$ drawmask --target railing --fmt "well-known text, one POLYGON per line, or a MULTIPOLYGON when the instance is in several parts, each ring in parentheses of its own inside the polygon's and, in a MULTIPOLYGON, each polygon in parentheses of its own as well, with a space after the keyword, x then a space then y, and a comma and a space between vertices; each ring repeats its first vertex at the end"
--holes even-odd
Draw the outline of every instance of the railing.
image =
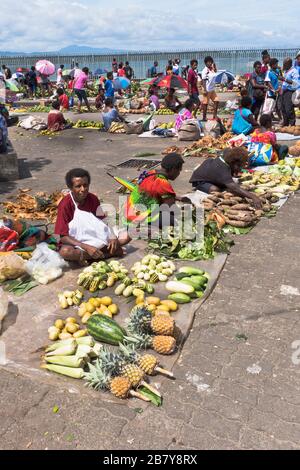
MULTIPOLYGON (((203 60, 206 55, 212 55, 219 69, 226 69, 236 73, 244 73, 252 70, 253 62, 261 58, 261 48, 244 48, 239 47, 235 48, 205 49, 178 51, 179 50, 161 51, 149 51, 129 52, 118 54, 75 54, 63 55, 52 53, 39 53, 38 55, 8 56, 0 57, 0 63, 9 66, 13 71, 19 67, 29 67, 33 65, 40 59, 47 59, 54 63, 57 67, 61 64, 65 64, 65 68, 71 68, 77 61, 81 67, 88 66, 92 71, 99 67, 104 68, 111 69, 111 64, 114 58, 119 62, 124 62, 128 60, 135 71, 136 78, 144 78, 148 70, 156 59, 159 63, 159 69, 163 72, 169 58, 179 58, 182 65, 187 65, 193 57, 199 60, 199 70, 204 66, 203 60)), ((286 48, 269 48, 270 57, 276 57, 281 62, 287 56, 294 58, 300 47, 288 49, 286 48)))

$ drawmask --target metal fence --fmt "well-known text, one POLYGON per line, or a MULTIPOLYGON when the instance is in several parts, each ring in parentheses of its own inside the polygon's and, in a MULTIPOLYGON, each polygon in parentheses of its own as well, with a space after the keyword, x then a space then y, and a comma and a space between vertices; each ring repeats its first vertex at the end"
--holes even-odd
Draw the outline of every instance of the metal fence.
MULTIPOLYGON (((157 51, 147 52, 131 52, 119 54, 79 54, 62 55, 51 53, 41 53, 37 55, 9 56, 0 57, 0 63, 5 64, 14 71, 19 67, 29 67, 35 64, 37 60, 45 58, 54 63, 57 67, 61 64, 65 64, 65 68, 71 68, 77 61, 81 67, 87 66, 93 71, 99 67, 111 70, 111 65, 114 58, 119 62, 129 61, 135 72, 135 78, 144 78, 147 74, 147 70, 152 66, 154 61, 157 60, 159 64, 158 70, 163 72, 169 59, 179 58, 182 66, 189 64, 190 60, 196 58, 199 62, 199 71, 204 65, 203 60, 205 56, 209 55, 213 56, 218 68, 228 70, 236 74, 240 74, 251 71, 253 66, 253 62, 261 58, 261 49, 251 48, 225 48, 223 49, 200 49, 181 51, 169 51, 161 52, 157 51)), ((268 49, 271 57, 277 57, 280 63, 287 56, 294 58, 300 47, 291 49, 281 48, 268 49)))

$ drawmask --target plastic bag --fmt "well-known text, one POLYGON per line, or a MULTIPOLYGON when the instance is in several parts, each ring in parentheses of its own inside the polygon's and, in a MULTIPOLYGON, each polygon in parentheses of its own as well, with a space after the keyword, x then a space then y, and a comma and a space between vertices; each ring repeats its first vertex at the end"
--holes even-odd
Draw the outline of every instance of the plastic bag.
POLYGON ((3 282, 7 280, 11 280, 16 279, 22 275, 26 272, 25 265, 26 267, 24 260, 19 256, 15 253, 8 253, 10 254, 0 256, 0 282, 3 282))
POLYGON ((41 284, 47 284, 52 281, 60 277, 63 273, 62 269, 68 265, 59 254, 50 249, 46 243, 40 243, 37 247, 33 253, 31 260, 28 261, 26 265, 26 270, 35 280, 41 284))

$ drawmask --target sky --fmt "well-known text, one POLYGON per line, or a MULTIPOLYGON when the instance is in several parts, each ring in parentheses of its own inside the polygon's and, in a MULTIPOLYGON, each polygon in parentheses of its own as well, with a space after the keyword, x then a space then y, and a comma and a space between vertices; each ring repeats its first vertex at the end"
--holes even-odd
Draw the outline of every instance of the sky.
POLYGON ((300 48, 299 19, 298 0, 254 0, 250 1, 222 0, 113 0, 1 0, 0 27, 0 50, 29 52, 38 51, 52 51, 71 45, 76 45, 131 50, 162 50, 214 48, 237 46, 266 48, 271 47, 293 47, 300 48))

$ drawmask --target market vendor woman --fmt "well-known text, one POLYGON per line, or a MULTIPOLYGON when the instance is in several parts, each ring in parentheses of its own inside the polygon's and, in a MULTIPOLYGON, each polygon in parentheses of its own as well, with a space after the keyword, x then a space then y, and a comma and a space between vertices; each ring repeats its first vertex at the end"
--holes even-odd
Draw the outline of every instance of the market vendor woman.
MULTIPOLYGON (((176 201, 188 202, 177 196, 170 182, 173 181, 180 175, 184 161, 180 155, 175 153, 170 153, 164 157, 161 163, 161 168, 156 170, 145 171, 139 176, 137 185, 128 198, 124 210, 125 221, 126 225, 137 224, 145 221, 149 224, 158 222, 160 228, 162 228, 163 212, 168 212, 168 207, 170 208, 174 205, 176 201)), ((174 216, 170 210, 169 214, 170 218, 170 225, 174 225, 174 216)))
POLYGON ((234 182, 233 177, 237 177, 241 171, 246 165, 248 161, 248 151, 243 147, 238 147, 234 148, 226 148, 223 153, 223 156, 214 159, 210 158, 206 160, 198 167, 194 171, 190 180, 194 188, 200 191, 208 193, 217 192, 227 190, 235 195, 251 199, 255 207, 260 209, 262 206, 262 202, 255 194, 242 189, 238 183, 234 182))
POLYGON ((121 234, 117 237, 113 232, 102 220, 106 216, 101 208, 99 199, 93 194, 89 192, 91 178, 89 173, 85 170, 77 168, 69 171, 66 175, 66 183, 70 191, 59 204, 57 219, 55 227, 55 234, 60 236, 60 248, 59 253, 66 261, 76 261, 83 265, 88 260, 97 260, 107 258, 113 256, 122 256, 124 253, 122 247, 130 241, 127 233, 121 234))

